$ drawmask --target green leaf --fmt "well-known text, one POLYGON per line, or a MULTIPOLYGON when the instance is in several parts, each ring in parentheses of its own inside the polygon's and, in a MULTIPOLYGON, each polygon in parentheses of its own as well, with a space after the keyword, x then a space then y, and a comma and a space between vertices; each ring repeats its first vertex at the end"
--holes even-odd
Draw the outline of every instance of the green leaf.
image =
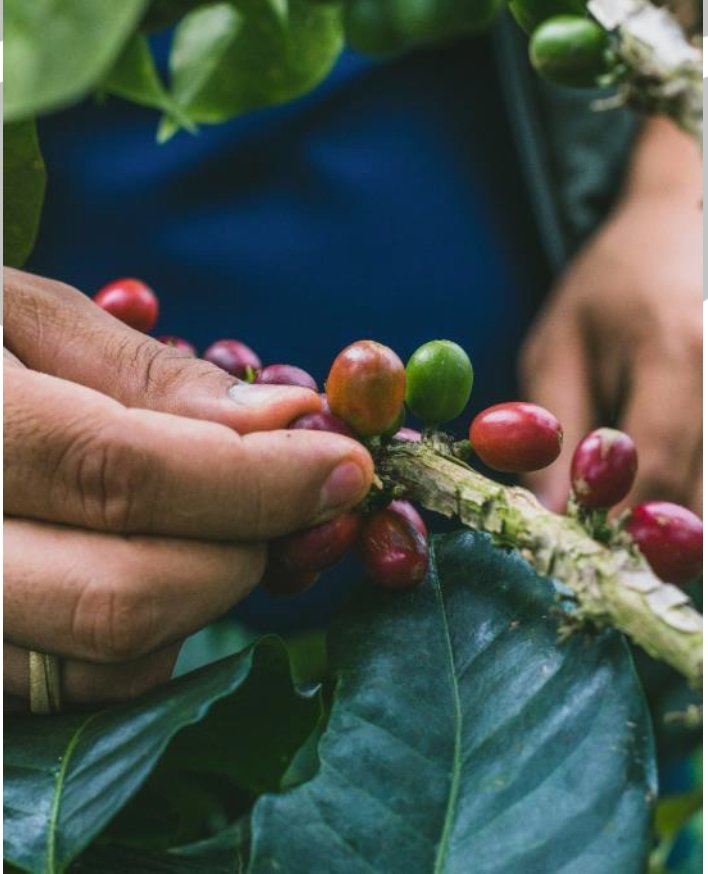
POLYGON ((53 874, 63 870, 150 779, 159 782, 171 773, 218 773, 244 786, 276 788, 294 753, 311 732, 320 714, 318 698, 302 696, 293 689, 285 648, 277 638, 264 638, 248 650, 178 679, 133 702, 88 714, 75 714, 47 719, 10 717, 5 723, 5 857, 25 871, 53 874))
MULTIPOLYGON (((310 0, 233 0, 198 9, 184 18, 175 32, 170 61, 173 97, 195 122, 217 123, 250 110, 287 101, 310 90, 329 72, 342 47, 342 30, 338 6, 314 3, 310 0)), ((172 127, 168 121, 162 128, 163 139, 171 134, 172 127)))
POLYGON ((128 43, 101 86, 107 92, 140 105, 157 109, 169 115, 177 125, 191 131, 195 130, 195 126, 178 106, 174 102, 164 87, 154 63, 152 53, 146 37, 140 34, 135 34, 128 43))
POLYGON ((485 537, 466 532, 435 540, 428 580, 418 591, 402 596, 371 588, 362 590, 331 639, 331 655, 338 682, 330 723, 319 747, 321 767, 315 779, 285 794, 263 796, 254 807, 250 874, 279 871, 300 874, 321 870, 324 859, 328 874, 451 872, 490 874, 570 872, 577 874, 638 874, 645 869, 656 780, 650 722, 626 645, 618 634, 575 634, 569 642, 559 644, 553 585, 535 575, 521 557, 493 548, 485 537))
POLYGON ((6 0, 4 9, 5 61, 5 120, 19 120, 56 109, 84 97, 104 77, 139 20, 146 6, 146 0, 16 0, 6 0))
POLYGON ((31 252, 35 241, 41 215, 46 183, 45 167, 39 147, 35 121, 28 121, 4 125, 4 262, 8 266, 21 267, 31 252))

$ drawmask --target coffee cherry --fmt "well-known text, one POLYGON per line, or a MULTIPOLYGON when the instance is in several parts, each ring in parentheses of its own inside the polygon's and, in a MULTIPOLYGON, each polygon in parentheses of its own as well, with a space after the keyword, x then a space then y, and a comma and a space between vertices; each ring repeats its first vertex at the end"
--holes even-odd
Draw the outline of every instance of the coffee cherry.
POLYGON ((257 375, 255 382, 259 384, 286 385, 303 387, 314 391, 318 391, 318 387, 316 381, 305 371, 295 366, 283 364, 274 364, 266 367, 257 375))
POLYGON ((303 429, 308 430, 322 431, 341 434, 348 437, 355 438, 356 436, 352 429, 341 419, 330 412, 323 411, 318 413, 306 414, 293 421, 288 427, 295 430, 303 429))
POLYGON ((327 397, 331 411, 345 421, 362 437, 370 437, 383 434, 394 425, 403 405, 405 390, 405 372, 402 362, 390 348, 371 340, 361 340, 347 347, 336 358, 331 368, 326 385, 327 397))
POLYGON ((588 509, 609 508, 623 500, 631 490, 637 471, 637 452, 633 441, 626 433, 610 428, 600 428, 587 435, 577 446, 571 464, 571 480, 573 492, 577 502, 588 509))
POLYGON ((473 383, 473 367, 465 351, 457 344, 447 340, 433 340, 419 347, 410 358, 406 367, 406 404, 413 414, 429 426, 436 426, 452 420, 463 411, 469 400, 473 383))
POLYGON ((409 521, 424 538, 428 538, 428 532, 426 524, 413 504, 404 500, 398 499, 391 502, 387 509, 398 514, 409 521))
POLYGON ((173 336, 161 336, 156 338, 160 343, 185 352, 194 357, 196 357, 196 349, 191 343, 179 337, 173 336))
POLYGON ((394 439, 405 442, 421 442, 422 436, 420 432, 407 427, 403 427, 394 435, 394 439))
POLYGON ((341 560, 348 551, 354 547, 358 539, 362 523, 362 517, 356 512, 347 512, 318 526, 280 538, 271 542, 269 550, 269 563, 286 571, 307 572, 320 571, 332 566, 341 560))
POLYGON ((703 551, 702 520, 688 509, 674 503, 661 501, 651 501, 634 507, 625 525, 625 529, 635 542, 656 575, 666 582, 683 585, 697 577, 701 572, 703 551))
POLYGON ((390 509, 385 509, 375 513, 365 521, 359 544, 359 554, 369 578, 376 584, 385 588, 397 590, 407 590, 418 586, 424 578, 428 568, 428 547, 426 539, 410 520, 390 509))
POLYGON ((487 466, 498 471, 516 473, 534 471, 550 465, 560 454, 562 443, 562 426, 550 412, 535 404, 520 402, 510 402, 491 406, 477 415, 471 424, 469 432, 470 443, 477 454, 487 466))
POLYGON ((222 339, 211 344, 205 351, 201 357, 224 370, 230 374, 240 379, 244 379, 258 372, 262 365, 260 359, 252 349, 240 341, 232 339, 222 339))
POLYGON ((610 71, 611 63, 608 55, 609 45, 608 34, 600 25, 583 15, 558 15, 544 21, 533 31, 529 44, 529 56, 533 67, 542 78, 559 85, 574 87, 595 87, 600 77, 610 71))
POLYGON ((113 281, 101 288, 96 294, 93 299, 101 308, 131 327, 142 332, 148 332, 153 329, 157 321, 159 306, 158 300, 154 292, 141 280, 133 278, 124 278, 113 281))
POLYGON ((278 597, 294 596, 302 593, 309 589, 319 579, 319 573, 306 571, 298 572, 290 571, 275 565, 268 565, 260 585, 272 595, 278 597))

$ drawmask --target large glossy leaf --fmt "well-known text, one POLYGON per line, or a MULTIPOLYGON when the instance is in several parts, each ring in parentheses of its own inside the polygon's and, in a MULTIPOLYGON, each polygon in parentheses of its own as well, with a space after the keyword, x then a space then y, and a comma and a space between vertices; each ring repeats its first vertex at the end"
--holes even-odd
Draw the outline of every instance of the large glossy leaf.
POLYGON ((46 173, 37 138, 36 126, 33 120, 4 125, 3 159, 4 169, 4 264, 15 267, 22 266, 32 250, 40 219, 46 184, 46 173))
MULTIPOLYGON (((185 17, 175 32, 171 56, 172 91, 175 101, 194 121, 212 123, 219 122, 252 109, 284 102, 308 91, 326 75, 340 52, 343 37, 338 5, 307 0, 233 0, 199 8, 185 17)), ((169 136, 174 126, 168 121, 163 127, 163 136, 169 136)))
POLYGON ((5 60, 5 120, 15 120, 43 113, 75 101, 89 92, 107 72, 144 11, 146 0, 25 0, 5 0, 4 10, 5 60))
POLYGON ((338 684, 330 722, 319 748, 321 766, 316 778, 285 794, 263 796, 253 810, 251 873, 398 874, 443 874, 641 874, 646 862, 655 785, 653 745, 648 715, 625 642, 616 634, 577 634, 568 642, 559 644, 552 585, 536 576, 519 556, 493 548, 486 539, 469 531, 437 540, 428 579, 417 592, 402 596, 363 590, 332 637, 332 653, 338 684))
POLYGON ((293 687, 286 652, 280 640, 267 637, 244 652, 184 676, 137 701, 93 713, 51 718, 9 718, 5 725, 5 857, 26 871, 50 874, 63 870, 149 780, 162 781, 173 771, 181 773, 217 774, 253 789, 276 788, 291 759, 316 724, 320 710, 317 698, 300 696, 293 687))

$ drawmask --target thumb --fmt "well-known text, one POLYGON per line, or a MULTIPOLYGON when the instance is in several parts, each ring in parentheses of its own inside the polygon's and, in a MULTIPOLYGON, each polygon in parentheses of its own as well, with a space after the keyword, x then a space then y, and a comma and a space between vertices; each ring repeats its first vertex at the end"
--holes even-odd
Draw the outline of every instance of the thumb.
POLYGON ((520 361, 520 379, 525 398, 546 408, 558 418, 563 428, 563 447, 558 459, 549 467, 525 476, 523 481, 549 509, 559 512, 563 510, 567 501, 570 487, 570 463, 575 446, 593 426, 593 408, 589 366, 581 332, 570 316, 562 317, 558 313, 535 328, 524 349, 520 361))
POLYGON ((296 387, 245 384, 208 362, 194 358, 132 329, 105 312, 84 295, 65 284, 5 267, 5 345, 27 367, 97 390, 125 405, 222 423, 241 433, 282 428, 301 415, 319 411, 321 402, 316 392, 296 387))

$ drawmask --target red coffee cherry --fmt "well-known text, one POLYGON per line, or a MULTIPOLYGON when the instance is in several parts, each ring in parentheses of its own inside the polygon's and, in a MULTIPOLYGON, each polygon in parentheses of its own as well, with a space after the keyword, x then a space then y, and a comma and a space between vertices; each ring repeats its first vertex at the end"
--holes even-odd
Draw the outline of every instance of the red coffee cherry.
POLYGON ((635 445, 630 436, 621 431, 609 428, 600 428, 587 435, 577 446, 571 464, 571 477, 572 489, 577 502, 588 509, 609 508, 623 500, 631 490, 637 471, 637 454, 635 445))
POLYGON ((318 572, 330 567, 340 561, 356 544, 361 530, 362 518, 357 512, 347 512, 329 521, 315 527, 280 538, 271 542, 269 549, 269 564, 287 571, 300 572, 318 572))
POLYGON ((331 411, 345 421, 362 437, 370 437, 383 434, 394 425, 402 409, 405 391, 405 370, 402 362, 390 348, 370 340, 363 340, 352 344, 339 353, 332 366, 326 384, 326 392, 331 411))
POLYGON ((233 339, 221 339, 211 344, 202 355, 203 359, 212 363, 239 379, 244 379, 260 370, 262 365, 260 359, 250 347, 240 341, 233 339))
POLYGON ((268 565, 260 585, 272 595, 278 597, 294 596, 302 593, 312 587, 319 577, 319 573, 306 571, 300 572, 289 571, 280 567, 268 565))
POLYGON ((470 425, 469 434, 470 443, 477 454, 486 465, 493 469, 504 472, 519 473, 538 470, 551 464, 561 453, 563 431, 559 421, 547 410, 537 405, 523 402, 509 402, 492 406, 479 413, 470 425))
POLYGON ((407 590, 417 587, 423 580, 428 568, 428 546, 425 538, 410 521, 399 513, 388 508, 373 514, 365 521, 359 544, 359 554, 368 576, 375 584, 385 588, 397 590, 407 590))
POLYGON ((196 357, 196 349, 192 344, 182 338, 174 336, 158 336, 156 339, 163 344, 185 352, 194 357, 196 357))
POLYGON ((701 573, 703 549, 702 519, 686 508, 670 502, 652 501, 634 506, 624 528, 633 539, 656 575, 666 582, 683 585, 694 579, 701 573))
POLYGON ((341 419, 330 412, 321 411, 323 412, 308 414, 304 415, 295 420, 289 425, 289 429, 299 429, 321 431, 336 433, 353 438, 356 438, 354 431, 341 419))
POLYGON ((428 538, 428 532, 426 524, 413 504, 404 500, 398 499, 391 502, 387 509, 398 514, 409 521, 421 534, 424 538, 428 538))
POLYGON ((157 321, 159 309, 159 303, 157 297, 147 284, 136 278, 123 278, 114 281, 104 286, 96 293, 93 299, 99 306, 124 323, 137 330, 146 333, 153 329, 157 321))
POLYGON ((274 364, 266 367, 257 375, 255 382, 259 384, 268 384, 297 386, 313 390, 318 392, 318 387, 316 382, 312 376, 302 369, 295 366, 284 364, 274 364))

